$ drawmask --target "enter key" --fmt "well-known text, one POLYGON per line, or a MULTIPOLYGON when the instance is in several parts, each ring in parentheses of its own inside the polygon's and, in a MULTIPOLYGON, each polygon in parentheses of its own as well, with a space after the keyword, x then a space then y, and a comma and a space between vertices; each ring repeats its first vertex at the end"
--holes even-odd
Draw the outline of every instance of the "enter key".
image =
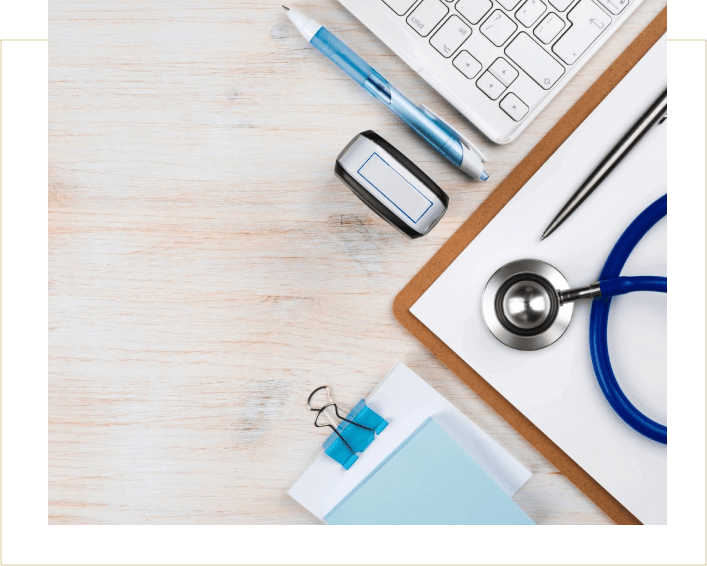
POLYGON ((589 47, 611 24, 611 18, 591 0, 581 0, 568 14, 568 20, 573 24, 554 46, 553 51, 568 65, 574 64, 578 59, 589 47))

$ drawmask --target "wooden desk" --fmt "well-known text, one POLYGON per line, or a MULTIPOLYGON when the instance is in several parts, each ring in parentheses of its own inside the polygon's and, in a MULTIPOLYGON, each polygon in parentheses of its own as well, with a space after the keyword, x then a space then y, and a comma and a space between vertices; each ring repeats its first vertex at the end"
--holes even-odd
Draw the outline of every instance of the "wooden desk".
POLYGON ((103 5, 56 0, 50 4, 49 97, 49 523, 317 523, 285 493, 317 453, 326 434, 315 428, 303 402, 314 387, 328 382, 338 400, 349 405, 367 394, 397 360, 404 361, 535 473, 514 499, 538 523, 606 523, 610 520, 398 324, 391 311, 394 296, 604 70, 665 5, 667 0, 647 0, 516 142, 503 148, 489 143, 334 0, 307 1, 297 7, 323 22, 414 101, 425 103, 470 134, 490 159, 488 184, 472 183, 425 145, 396 118, 303 41, 275 0, 185 3, 169 8, 155 0, 127 0, 103 5), (451 209, 432 234, 410 242, 371 214, 332 174, 336 155, 357 132, 373 128, 421 166, 451 197, 451 209))

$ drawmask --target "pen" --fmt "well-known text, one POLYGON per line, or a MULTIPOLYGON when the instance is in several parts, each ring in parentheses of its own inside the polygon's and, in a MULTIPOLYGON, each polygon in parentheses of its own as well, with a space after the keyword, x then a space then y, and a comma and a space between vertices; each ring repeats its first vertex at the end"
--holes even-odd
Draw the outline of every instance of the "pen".
POLYGON ((633 148, 649 129, 658 123, 662 123, 667 116, 667 88, 653 103, 646 112, 642 115, 585 180, 556 216, 541 236, 541 241, 545 239, 561 225, 608 176, 621 161, 633 148))
POLYGON ((474 178, 485 181, 490 177, 482 165, 487 160, 473 145, 449 125, 423 105, 416 106, 389 83, 383 77, 328 30, 313 20, 296 11, 283 6, 289 18, 308 41, 344 71, 362 87, 389 108, 436 150, 456 166, 474 178))

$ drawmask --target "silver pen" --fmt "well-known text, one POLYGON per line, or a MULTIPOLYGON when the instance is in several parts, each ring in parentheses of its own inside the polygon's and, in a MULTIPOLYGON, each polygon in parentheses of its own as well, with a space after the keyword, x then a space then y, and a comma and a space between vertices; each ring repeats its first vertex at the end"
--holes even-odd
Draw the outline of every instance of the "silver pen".
POLYGON ((541 241, 545 239, 561 225, 608 176, 621 161, 635 146, 648 130, 655 125, 663 122, 667 117, 667 88, 609 152, 559 212, 541 236, 541 241))

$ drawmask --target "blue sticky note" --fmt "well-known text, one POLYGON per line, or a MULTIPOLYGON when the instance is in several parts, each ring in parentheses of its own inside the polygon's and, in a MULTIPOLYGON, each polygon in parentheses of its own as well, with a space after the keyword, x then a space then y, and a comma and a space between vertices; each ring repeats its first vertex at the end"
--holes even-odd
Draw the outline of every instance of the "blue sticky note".
POLYGON ((423 524, 466 524, 470 525, 535 524, 497 484, 496 484, 458 443, 452 439, 434 419, 429 418, 330 512, 323 518, 327 524, 396 524, 400 525, 423 524))

